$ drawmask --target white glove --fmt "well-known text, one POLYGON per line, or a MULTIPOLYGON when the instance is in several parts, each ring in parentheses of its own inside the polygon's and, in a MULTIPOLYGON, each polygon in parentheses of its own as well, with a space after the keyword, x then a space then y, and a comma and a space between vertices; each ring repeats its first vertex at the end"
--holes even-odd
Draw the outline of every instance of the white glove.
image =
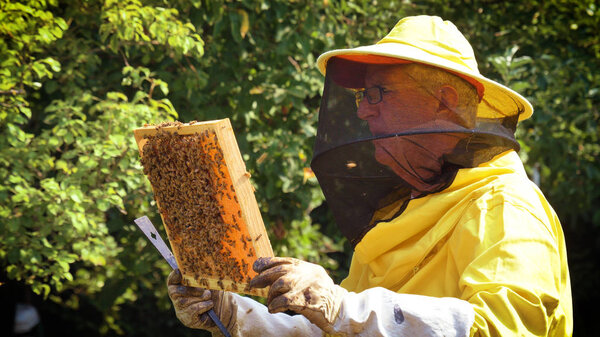
POLYGON ((267 302, 269 313, 277 313, 291 310, 304 316, 311 322, 326 332, 333 333, 332 327, 337 316, 343 298, 348 292, 333 282, 323 267, 318 265, 291 258, 275 257, 271 258, 260 258, 254 263, 253 268, 259 274, 251 280, 250 286, 258 288, 270 287, 267 302))
POLYGON ((209 317, 207 312, 211 307, 232 336, 291 337, 322 336, 322 332, 320 328, 312 324, 303 316, 291 316, 284 314, 270 314, 265 306, 250 298, 240 296, 235 293, 181 286, 181 275, 177 269, 170 274, 167 282, 169 295, 174 305, 177 317, 185 325, 191 328, 210 330, 215 335, 220 336, 219 330, 209 317))
POLYGON ((177 318, 186 326, 191 328, 208 330, 214 332, 218 330, 217 326, 208 315, 208 310, 213 309, 225 327, 232 327, 235 323, 234 307, 231 302, 231 294, 227 292, 185 286, 181 285, 182 277, 180 271, 177 269, 170 273, 167 282, 169 296, 173 303, 176 313, 177 318))

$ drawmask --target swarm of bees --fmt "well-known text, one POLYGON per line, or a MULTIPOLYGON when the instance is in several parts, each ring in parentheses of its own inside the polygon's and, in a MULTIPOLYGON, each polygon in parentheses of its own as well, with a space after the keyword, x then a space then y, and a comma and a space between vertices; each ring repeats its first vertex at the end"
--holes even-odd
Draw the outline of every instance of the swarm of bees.
POLYGON ((206 278, 219 279, 218 286, 224 289, 222 280, 247 283, 255 275, 250 266, 257 256, 246 229, 238 201, 224 159, 223 153, 219 145, 216 133, 210 130, 189 135, 180 135, 176 132, 168 132, 162 129, 168 126, 182 126, 179 122, 158 124, 156 134, 147 137, 141 160, 146 175, 151 183, 157 203, 180 268, 185 275, 192 275, 197 284, 209 287, 206 278))

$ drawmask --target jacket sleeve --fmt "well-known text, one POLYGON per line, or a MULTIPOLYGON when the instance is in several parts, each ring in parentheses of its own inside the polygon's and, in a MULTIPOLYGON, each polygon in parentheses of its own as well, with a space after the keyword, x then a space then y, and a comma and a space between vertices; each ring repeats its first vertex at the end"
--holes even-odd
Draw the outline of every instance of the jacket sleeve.
POLYGON ((518 203, 505 199, 491 198, 479 200, 478 204, 466 214, 466 220, 455 233, 455 237, 451 242, 454 261, 462 272, 459 282, 459 287, 462 291, 461 298, 471 304, 475 312, 475 318, 470 336, 569 336, 572 330, 570 285, 563 234, 553 212, 536 212, 534 207, 528 207, 525 200, 518 203))
MULTIPOLYGON (((437 298, 417 295, 399 294, 380 287, 366 290, 360 293, 350 293, 343 299, 342 304, 333 328, 338 336, 415 336, 432 337, 436 336, 455 337, 466 337, 473 323, 473 310, 469 303, 455 298, 437 298)), ((324 336, 324 332, 301 315, 292 316, 282 313, 270 314, 265 306, 249 298, 233 294, 236 318, 229 321, 236 322, 227 327, 232 336, 264 337, 277 336, 287 337, 324 336)), ((213 332, 213 336, 222 336, 220 332, 213 332)))
POLYGON ((349 293, 343 300, 341 308, 333 327, 335 332, 343 336, 416 336, 431 337, 435 336, 458 337, 464 337, 469 335, 469 331, 473 323, 474 315, 473 309, 468 302, 455 298, 440 298, 417 295, 396 293, 381 287, 375 287, 359 293, 349 293))
MULTIPOLYGON (((226 327, 228 331, 232 336, 245 337, 302 337, 323 336, 322 330, 312 323, 302 315, 296 315, 292 316, 282 313, 270 314, 264 305, 248 297, 241 296, 234 293, 229 293, 232 297, 232 304, 237 308, 231 312, 236 316, 228 321, 233 323, 226 327)), ((224 336, 217 330, 212 333, 215 336, 224 336)))

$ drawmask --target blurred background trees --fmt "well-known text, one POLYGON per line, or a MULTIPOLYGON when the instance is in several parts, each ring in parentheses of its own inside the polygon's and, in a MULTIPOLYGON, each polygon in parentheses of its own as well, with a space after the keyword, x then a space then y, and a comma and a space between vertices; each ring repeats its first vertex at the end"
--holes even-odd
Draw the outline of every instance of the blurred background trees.
POLYGON ((455 23, 471 42, 483 74, 520 92, 534 104, 534 116, 520 125, 518 132, 522 156, 531 179, 538 183, 558 213, 566 233, 573 288, 576 336, 592 334, 594 310, 588 311, 600 298, 597 284, 600 279, 600 184, 599 145, 600 13, 594 0, 563 0, 512 2, 484 0, 442 1, 341 1, 109 0, 49 0, 5 1, 0 2, 0 295, 19 300, 26 296, 39 308, 45 335, 110 335, 145 336, 198 334, 181 326, 172 312, 164 284, 169 269, 133 224, 133 219, 146 214, 160 224, 148 182, 143 175, 131 130, 144 124, 170 120, 188 121, 230 118, 256 190, 256 195, 276 254, 296 257, 325 265, 338 282, 346 274, 351 251, 333 224, 316 180, 309 170, 323 79, 314 64, 321 52, 377 42, 402 16, 420 14, 438 15, 455 23))

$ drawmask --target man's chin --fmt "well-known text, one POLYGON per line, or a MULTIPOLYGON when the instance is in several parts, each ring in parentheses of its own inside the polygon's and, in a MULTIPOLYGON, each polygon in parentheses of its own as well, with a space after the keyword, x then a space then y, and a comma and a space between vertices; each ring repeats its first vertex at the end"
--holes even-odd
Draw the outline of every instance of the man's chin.
POLYGON ((381 164, 387 166, 391 168, 394 166, 395 162, 393 158, 379 146, 375 145, 375 152, 374 156, 376 161, 381 164))
POLYGON ((391 169, 397 176, 401 178, 409 185, 416 190, 427 190, 430 185, 428 181, 435 179, 436 175, 431 172, 424 172, 426 171, 420 172, 422 180, 416 177, 418 175, 417 172, 407 172, 408 164, 406 169, 400 165, 400 163, 392 158, 390 154, 380 147, 376 145, 375 150, 375 158, 377 162, 391 169))
POLYGON ((389 168, 397 175, 404 180, 410 183, 409 179, 407 179, 407 174, 397 162, 392 158, 390 154, 385 151, 380 147, 376 146, 375 154, 375 158, 378 163, 383 165, 389 168))

